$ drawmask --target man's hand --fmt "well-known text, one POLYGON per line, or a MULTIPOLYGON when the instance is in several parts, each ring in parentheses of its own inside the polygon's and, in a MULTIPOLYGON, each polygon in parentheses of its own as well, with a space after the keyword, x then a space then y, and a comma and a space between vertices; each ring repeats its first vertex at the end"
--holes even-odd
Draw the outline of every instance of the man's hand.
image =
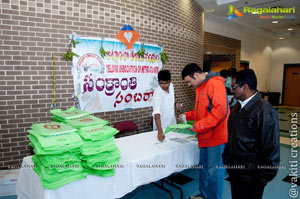
POLYGON ((175 106, 177 110, 182 110, 183 104, 184 103, 180 103, 176 102, 175 106))
POLYGON ((162 142, 165 138, 165 134, 164 136, 163 131, 159 130, 158 131, 158 135, 157 136, 158 140, 162 142))
POLYGON ((179 116, 179 120, 178 118, 179 122, 183 122, 183 121, 182 117, 186 114, 180 114, 179 116))

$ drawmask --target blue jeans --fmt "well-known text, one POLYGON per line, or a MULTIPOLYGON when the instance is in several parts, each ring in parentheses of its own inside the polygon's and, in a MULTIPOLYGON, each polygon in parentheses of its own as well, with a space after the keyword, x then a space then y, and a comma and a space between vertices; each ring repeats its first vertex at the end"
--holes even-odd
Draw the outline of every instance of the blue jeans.
POLYGON ((204 168, 199 168, 199 186, 200 194, 203 198, 212 199, 222 199, 223 189, 225 170, 223 164, 222 157, 223 151, 224 153, 225 144, 223 144, 213 147, 200 147, 200 157, 199 166, 204 168))

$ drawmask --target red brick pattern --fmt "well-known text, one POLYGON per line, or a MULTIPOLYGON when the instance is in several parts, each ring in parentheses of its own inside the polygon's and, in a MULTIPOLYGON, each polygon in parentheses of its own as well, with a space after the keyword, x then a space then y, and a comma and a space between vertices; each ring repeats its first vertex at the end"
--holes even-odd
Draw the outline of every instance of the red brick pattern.
MULTIPOLYGON (((171 1, 167 0, 142 0, 138 1, 128 0, 59 0, 55 1, 49 0, 2 0, 0 4, 0 97, 0 168, 5 168, 20 164, 23 157, 30 154, 30 147, 28 146, 27 131, 33 123, 50 121, 50 106, 53 102, 53 93, 52 60, 51 53, 54 52, 56 61, 57 108, 66 109, 76 104, 72 99, 73 89, 73 81, 71 71, 71 62, 64 61, 60 55, 66 51, 68 46, 67 36, 75 32, 82 37, 102 37, 115 38, 116 33, 126 24, 130 24, 141 35, 140 42, 162 45, 170 61, 164 66, 171 71, 175 88, 177 101, 185 102, 185 111, 192 108, 194 103, 194 91, 186 86, 181 79, 180 73, 184 65, 194 61, 202 66, 203 52, 203 13, 201 7, 193 0, 184 1, 180 0, 171 1)), ((94 115, 107 120, 114 126, 116 121, 127 120, 132 120, 137 123, 139 132, 150 131, 151 116, 152 108, 141 108, 128 112, 123 111, 99 113, 94 115)))

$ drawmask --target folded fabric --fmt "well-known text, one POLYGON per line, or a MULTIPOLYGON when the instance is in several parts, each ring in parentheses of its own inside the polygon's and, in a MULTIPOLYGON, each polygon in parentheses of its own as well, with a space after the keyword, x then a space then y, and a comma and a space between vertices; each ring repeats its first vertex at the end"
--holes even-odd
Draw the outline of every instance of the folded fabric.
POLYGON ((87 174, 85 171, 75 172, 67 172, 67 173, 48 177, 42 170, 43 167, 37 166, 32 169, 39 175, 41 182, 42 186, 46 189, 55 189, 60 187, 71 182, 81 179, 85 178, 87 174))
POLYGON ((93 175, 95 175, 103 177, 110 177, 115 175, 115 169, 99 170, 92 169, 88 168, 90 169, 85 168, 84 171, 88 176, 88 174, 93 175))
POLYGON ((188 130, 193 126, 190 124, 177 124, 175 125, 168 126, 164 132, 164 134, 165 134, 169 132, 174 132, 186 134, 192 135, 196 135, 197 134, 193 131, 188 130))
POLYGON ((111 138, 104 140, 94 141, 82 139, 83 141, 83 145, 81 154, 84 155, 93 155, 98 154, 102 152, 118 150, 118 149, 114 142, 114 138, 112 136, 111 138))
POLYGON ((39 157, 35 155, 32 158, 33 163, 34 161, 35 166, 42 167, 41 171, 43 172, 44 177, 48 177, 52 175, 54 176, 60 174, 60 173, 75 172, 79 172, 83 171, 83 169, 80 158, 79 160, 78 158, 76 161, 60 163, 44 164, 44 161, 43 163, 40 155, 39 157))
POLYGON ((53 170, 57 172, 62 172, 71 170, 72 171, 77 171, 78 168, 82 168, 81 161, 79 153, 75 154, 69 153, 63 153, 65 154, 53 155, 35 155, 32 157, 32 161, 41 163, 42 166, 48 169, 53 170))
POLYGON ((87 115, 91 114, 90 113, 85 111, 80 110, 76 108, 73 105, 72 107, 66 110, 67 111, 63 111, 60 109, 56 109, 50 110, 51 114, 52 114, 57 118, 59 118, 59 120, 65 120, 81 117, 87 115))
POLYGON ((104 162, 95 162, 97 163, 85 162, 83 160, 82 164, 85 169, 98 170, 107 170, 114 169, 119 163, 119 159, 117 159, 113 160, 104 162))
POLYGON ((118 148, 115 149, 117 150, 108 151, 97 154, 86 156, 82 156, 81 159, 86 162, 92 163, 103 162, 108 162, 120 159, 120 152, 118 148))

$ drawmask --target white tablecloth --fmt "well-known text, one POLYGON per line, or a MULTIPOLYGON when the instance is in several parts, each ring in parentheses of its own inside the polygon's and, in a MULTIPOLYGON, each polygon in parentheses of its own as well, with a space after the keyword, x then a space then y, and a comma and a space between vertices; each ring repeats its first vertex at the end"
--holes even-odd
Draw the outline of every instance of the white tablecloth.
POLYGON ((92 199, 108 199, 119 198, 132 191, 136 188, 141 185, 150 183, 166 177, 175 172, 179 172, 185 169, 189 166, 197 165, 199 162, 199 150, 196 141, 192 141, 185 139, 188 135, 176 133, 168 133, 164 142, 160 143, 157 139, 157 131, 154 131, 120 138, 115 140, 116 144, 121 151, 120 168, 116 168, 116 174, 112 177, 103 177, 88 175, 87 178, 73 182, 56 189, 44 189, 40 182, 39 176, 32 170, 33 164, 30 156, 24 158, 18 179, 16 189, 18 199, 81 199, 85 198, 92 199), (181 138, 177 142, 175 138, 181 138), (179 143, 184 139, 185 143, 179 143))

